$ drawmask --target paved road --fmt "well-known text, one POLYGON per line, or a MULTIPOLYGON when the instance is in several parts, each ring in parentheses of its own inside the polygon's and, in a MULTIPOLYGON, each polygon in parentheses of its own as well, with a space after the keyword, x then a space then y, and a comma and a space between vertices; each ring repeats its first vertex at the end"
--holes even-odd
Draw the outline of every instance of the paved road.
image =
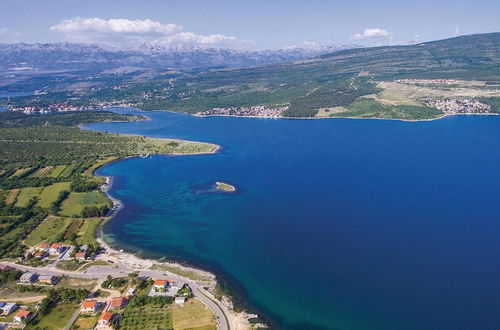
MULTIPOLYGON (((171 279, 179 283, 187 283, 191 288, 195 297, 201 301, 212 310, 218 321, 218 329, 225 330, 229 330, 234 328, 230 321, 229 317, 230 313, 229 309, 195 281, 181 277, 168 271, 156 270, 141 270, 138 275, 142 277, 161 278, 166 278, 171 279)), ((1 263, 24 271, 28 271, 46 275, 60 276, 65 275, 69 277, 92 279, 104 279, 109 275, 115 277, 124 276, 135 271, 116 264, 113 266, 98 266, 90 267, 84 272, 75 272, 62 270, 54 268, 42 267, 33 267, 21 265, 10 262, 3 262, 1 263)))

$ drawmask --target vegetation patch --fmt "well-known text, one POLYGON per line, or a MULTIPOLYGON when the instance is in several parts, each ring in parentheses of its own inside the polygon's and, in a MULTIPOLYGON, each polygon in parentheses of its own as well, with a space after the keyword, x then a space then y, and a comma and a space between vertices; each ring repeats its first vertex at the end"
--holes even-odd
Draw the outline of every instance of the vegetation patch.
POLYGON ((96 325, 98 320, 98 316, 90 316, 92 315, 81 314, 77 319, 73 325, 71 329, 77 330, 80 329, 85 330, 90 329, 94 329, 95 325, 96 325))
POLYGON ((70 182, 60 182, 48 186, 43 188, 43 189, 40 195, 39 194, 38 206, 45 208, 49 208, 50 207, 52 203, 56 201, 61 191, 68 190, 69 190, 70 182))
POLYGON ((94 191, 90 192, 84 192, 80 193, 76 192, 72 192, 66 200, 62 203, 61 210, 61 215, 68 216, 81 216, 82 212, 86 206, 94 206, 98 207, 105 206, 111 206, 112 204, 105 195, 98 191, 94 191))
POLYGON ((215 330, 216 326, 215 319, 212 311, 205 305, 197 299, 190 299, 183 306, 173 305, 172 308, 173 323, 174 329, 196 329, 200 328, 207 329, 211 329, 215 330))
POLYGON ((52 217, 48 217, 34 230, 30 233, 25 242, 28 246, 35 246, 43 242, 48 242, 54 240, 59 236, 64 233, 70 224, 72 223, 73 219, 69 218, 52 217))
POLYGON ((15 206, 21 207, 25 207, 32 198, 37 198, 40 194, 43 188, 39 187, 30 187, 26 188, 22 188, 17 197, 16 203, 15 206))
POLYGON ((11 189, 7 195, 5 199, 5 203, 8 204, 12 204, 15 202, 20 190, 21 189, 11 189))
POLYGON ((97 244, 96 237, 96 233, 98 226, 100 222, 100 218, 87 218, 82 221, 77 233, 78 237, 76 242, 80 245, 87 245, 91 244, 95 245, 97 244))
POLYGON ((44 167, 39 169, 32 174, 32 177, 42 177, 47 175, 53 168, 53 166, 46 166, 44 167))

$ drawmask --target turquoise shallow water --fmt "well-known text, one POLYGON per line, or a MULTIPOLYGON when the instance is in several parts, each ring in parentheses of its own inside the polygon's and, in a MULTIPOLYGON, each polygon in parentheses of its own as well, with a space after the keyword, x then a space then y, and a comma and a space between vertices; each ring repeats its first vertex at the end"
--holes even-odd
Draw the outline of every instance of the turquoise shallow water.
POLYGON ((104 229, 125 247, 151 254, 186 260, 213 270, 236 280, 239 287, 246 292, 249 303, 270 318, 276 327, 297 329, 498 329, 500 324, 500 217, 500 117, 451 117, 436 121, 415 123, 373 120, 276 120, 232 118, 199 118, 181 114, 152 112, 150 121, 134 123, 104 123, 87 125, 91 129, 213 142, 224 146, 220 153, 213 155, 173 157, 159 156, 123 160, 101 168, 97 174, 115 177, 111 193, 126 205, 104 229), (208 187, 217 180, 238 185, 238 194, 216 194, 199 192, 200 187, 208 187))

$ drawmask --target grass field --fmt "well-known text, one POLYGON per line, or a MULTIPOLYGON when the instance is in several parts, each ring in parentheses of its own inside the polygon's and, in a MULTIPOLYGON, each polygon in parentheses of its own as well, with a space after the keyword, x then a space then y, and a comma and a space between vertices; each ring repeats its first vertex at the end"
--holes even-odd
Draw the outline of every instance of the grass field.
POLYGON ((60 165, 58 166, 57 166, 52 170, 48 176, 51 177, 58 178, 65 169, 66 169, 67 165, 60 165))
POLYGON ((11 204, 15 201, 17 196, 18 196, 20 189, 13 189, 9 191, 6 197, 5 202, 7 204, 11 204))
POLYGON ((89 290, 89 291, 94 289, 97 283, 97 280, 93 279, 88 279, 69 277, 64 277, 55 285, 59 288, 63 287, 68 288, 73 288, 77 289, 80 288, 89 290))
POLYGON ((158 307, 154 307, 150 305, 135 308, 127 307, 123 315, 123 317, 120 323, 121 327, 120 328, 124 330, 155 329, 171 329, 173 328, 171 308, 166 307, 162 308, 158 307))
POLYGON ((96 238, 96 231, 100 221, 100 218, 87 218, 82 221, 77 233, 78 236, 77 243, 81 245, 95 244, 97 243, 96 238))
POLYGON ((83 264, 83 262, 81 263, 77 263, 73 260, 61 260, 56 264, 56 268, 63 270, 70 271, 75 271, 80 268, 83 264))
POLYGON ((105 195, 100 192, 95 191, 91 192, 84 192, 80 193, 76 192, 72 192, 67 199, 63 202, 60 214, 66 216, 80 215, 82 211, 85 206, 95 206, 110 205, 110 202, 105 195))
POLYGON ((42 317, 38 316, 30 322, 26 329, 63 329, 64 327, 71 317, 74 311, 78 308, 78 304, 58 304, 53 308, 52 308, 48 314, 42 317))
POLYGON ((72 329, 93 329, 96 324, 98 320, 98 317, 96 316, 80 315, 71 328, 72 329))
POLYGON ((172 308, 173 328, 176 330, 179 329, 198 329, 215 330, 216 326, 214 316, 211 310, 200 301, 196 299, 191 299, 185 303, 184 306, 173 305, 172 308))
POLYGON ((59 176, 60 177, 65 177, 70 176, 73 171, 75 167, 74 165, 70 165, 66 167, 59 176))
POLYGON ((27 188, 22 188, 18 196, 17 197, 17 201, 15 205, 15 206, 24 207, 28 204, 29 200, 34 197, 38 197, 43 188, 41 187, 31 187, 27 188))
POLYGON ((48 175, 49 173, 53 168, 53 166, 46 166, 44 167, 39 169, 34 173, 30 176, 35 177, 43 177, 48 175))
POLYGON ((31 168, 22 168, 24 169, 19 169, 14 172, 10 177, 11 178, 13 178, 22 174, 30 169, 31 168))
POLYGON ((33 230, 25 240, 25 244, 29 246, 34 246, 44 241, 52 239, 58 235, 65 232, 67 228, 71 223, 74 220, 70 218, 59 218, 49 217, 42 222, 38 227, 33 230))
POLYGON ((51 185, 44 188, 43 189, 39 197, 38 207, 39 206, 45 208, 46 208, 50 207, 51 203, 55 201, 58 197, 59 193, 64 190, 68 190, 69 192, 70 182, 59 182, 61 183, 56 183, 51 185))

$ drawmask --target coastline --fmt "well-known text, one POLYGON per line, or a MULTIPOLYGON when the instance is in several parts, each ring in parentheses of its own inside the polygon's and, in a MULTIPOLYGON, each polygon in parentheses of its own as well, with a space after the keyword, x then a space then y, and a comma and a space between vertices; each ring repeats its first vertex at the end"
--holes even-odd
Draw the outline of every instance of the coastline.
MULTIPOLYGON (((108 162, 101 164, 93 170, 92 175, 98 177, 105 178, 106 182, 99 187, 100 191, 106 195, 112 202, 113 206, 106 216, 100 222, 96 232, 96 240, 106 251, 106 253, 109 257, 118 259, 122 264, 126 264, 129 269, 138 271, 152 269, 161 270, 168 275, 181 278, 188 283, 195 283, 203 288, 203 290, 198 289, 200 293, 220 307, 225 310, 224 317, 228 329, 251 329, 252 326, 248 319, 259 317, 259 315, 250 313, 244 310, 238 312, 234 310, 233 301, 232 296, 224 295, 220 301, 215 296, 216 289, 219 284, 214 273, 196 267, 192 265, 185 265, 176 261, 148 258, 140 256, 138 252, 134 253, 121 248, 119 244, 106 240, 106 236, 104 232, 104 225, 114 217, 124 206, 123 202, 112 196, 109 192, 114 180, 112 176, 99 176, 95 172, 100 168, 111 163, 140 156, 128 156, 123 158, 113 159, 108 162), (187 273, 195 275, 193 276, 186 276, 187 273)), ((177 155, 186 155, 215 154, 222 148, 219 144, 212 152, 205 153, 183 154, 174 154, 177 155)), ((217 315, 213 308, 204 303, 217 315)), ((262 326, 268 326, 265 324, 259 324, 262 326)), ((219 322, 224 322, 224 320, 219 320, 219 322)))
MULTIPOLYGON (((186 112, 183 113, 200 118, 219 117, 243 118, 266 119, 277 119, 300 120, 308 120, 331 119, 341 119, 364 120, 382 120, 391 121, 414 122, 425 122, 438 120, 453 116, 495 116, 500 115, 500 113, 465 113, 447 114, 443 114, 439 116, 434 118, 422 119, 403 119, 393 118, 371 117, 346 117, 342 116, 326 117, 288 117, 284 116, 280 117, 273 117, 251 116, 222 115, 207 115, 203 116, 186 112)), ((164 111, 177 113, 173 111, 162 110, 154 110, 157 111, 164 111)), ((141 111, 145 111, 139 108, 137 108, 141 111)))

